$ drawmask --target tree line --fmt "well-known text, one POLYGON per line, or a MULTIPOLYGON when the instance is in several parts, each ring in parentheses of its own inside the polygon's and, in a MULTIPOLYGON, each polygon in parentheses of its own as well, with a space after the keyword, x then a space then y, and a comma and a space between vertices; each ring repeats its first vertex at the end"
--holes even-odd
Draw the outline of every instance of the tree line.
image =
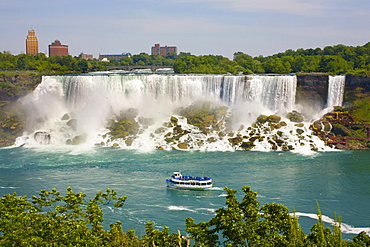
POLYGON ((224 246, 258 246, 285 247, 316 246, 320 247, 331 246, 370 246, 370 237, 364 232, 359 233, 352 241, 342 239, 340 218, 335 217, 335 224, 331 227, 325 227, 320 210, 318 205, 318 221, 311 228, 310 233, 306 234, 301 230, 297 217, 293 214, 282 204, 270 203, 260 206, 257 198, 257 194, 248 187, 243 187, 244 196, 240 202, 236 196, 237 191, 229 188, 224 188, 227 193, 226 200, 226 207, 221 207, 215 211, 215 216, 206 222, 195 223, 194 219, 190 217, 185 220, 187 236, 182 235, 180 231, 170 233, 169 228, 165 227, 158 229, 150 222, 145 225, 145 234, 138 237, 133 229, 126 232, 122 231, 122 222, 118 221, 109 225, 109 230, 104 230, 102 223, 104 221, 102 205, 119 208, 124 206, 127 196, 118 197, 116 190, 107 189, 105 193, 100 191, 91 199, 87 201, 86 194, 80 192, 76 193, 68 186, 65 196, 55 189, 50 191, 41 190, 38 196, 31 197, 6 194, 0 200, 0 246, 104 246, 151 247, 160 246, 164 247, 189 246, 205 247, 224 246))
POLYGON ((171 53, 166 56, 158 55, 149 55, 145 53, 124 57, 120 61, 112 60, 105 62, 96 59, 88 60, 70 56, 52 56, 48 57, 42 53, 35 55, 27 55, 25 54, 13 55, 9 52, 0 52, 0 70, 32 70, 42 72, 53 72, 57 73, 74 72, 85 72, 106 70, 107 66, 132 65, 160 65, 173 66, 175 73, 205 73, 224 74, 229 73, 233 74, 270 73, 282 74, 291 73, 314 73, 312 72, 339 74, 349 74, 365 76, 370 76, 370 41, 362 46, 347 46, 340 44, 323 48, 290 50, 265 57, 263 56, 253 57, 242 52, 235 52, 232 60, 226 57, 219 55, 207 55, 195 56, 190 53, 179 52, 180 54, 171 53))
POLYGON ((224 57, 211 55, 192 57, 183 57, 176 60, 174 66, 175 73, 218 73, 222 74, 229 73, 233 74, 240 73, 246 74, 257 73, 274 73, 278 74, 297 73, 311 73, 315 72, 339 74, 350 74, 366 76, 370 76, 370 41, 364 45, 355 47, 342 45, 328 46, 324 48, 290 50, 270 56, 265 57, 261 56, 255 57, 239 52, 234 53, 234 57, 232 61, 224 57))
POLYGON ((183 56, 190 55, 190 53, 180 53, 179 55, 171 53, 166 56, 158 55, 149 55, 145 53, 124 57, 119 61, 113 59, 107 62, 96 59, 91 59, 87 60, 78 57, 74 57, 70 55, 64 56, 53 55, 49 57, 42 53, 34 55, 21 54, 17 55, 13 55, 9 52, 5 51, 0 53, 0 71, 14 71, 25 70, 43 73, 69 73, 73 72, 82 73, 96 71, 103 71, 107 69, 107 66, 142 65, 163 65, 172 66, 177 58, 183 56))

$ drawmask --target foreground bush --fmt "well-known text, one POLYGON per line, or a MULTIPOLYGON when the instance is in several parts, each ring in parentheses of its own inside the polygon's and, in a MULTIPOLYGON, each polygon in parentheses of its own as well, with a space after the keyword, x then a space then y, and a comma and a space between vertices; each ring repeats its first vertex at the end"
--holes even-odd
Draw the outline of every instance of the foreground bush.
POLYGON ((259 207, 259 203, 256 199, 258 194, 247 187, 242 188, 245 194, 241 202, 237 200, 235 190, 224 188, 227 193, 226 202, 227 207, 217 208, 215 216, 207 222, 194 223, 192 218, 186 218, 186 231, 191 234, 187 239, 179 233, 170 233, 168 226, 161 229, 155 229, 152 223, 146 223, 146 234, 142 236, 137 236, 134 230, 124 232, 119 221, 110 224, 109 231, 102 228, 103 216, 102 205, 111 204, 115 207, 122 207, 127 197, 118 197, 116 191, 108 189, 104 193, 99 191, 93 199, 85 200, 86 194, 73 192, 69 186, 64 197, 55 189, 50 191, 42 190, 38 196, 33 196, 30 200, 25 196, 21 196, 6 194, 0 200, 0 246, 124 246, 131 247, 161 246, 165 247, 180 246, 189 246, 191 238, 194 246, 370 246, 370 237, 363 232, 356 236, 353 241, 342 240, 339 221, 334 225, 333 229, 324 227, 319 209, 319 221, 311 228, 311 232, 307 235, 301 230, 296 217, 290 214, 287 208, 280 204, 272 203, 259 207))

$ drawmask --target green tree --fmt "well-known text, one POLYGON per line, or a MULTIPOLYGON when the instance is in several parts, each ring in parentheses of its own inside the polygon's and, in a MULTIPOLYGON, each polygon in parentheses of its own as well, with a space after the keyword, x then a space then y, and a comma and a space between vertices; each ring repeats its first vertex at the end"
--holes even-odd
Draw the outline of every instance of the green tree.
POLYGON ((119 229, 120 221, 111 225, 111 231, 104 231, 101 224, 103 221, 103 212, 99 205, 106 204, 113 204, 114 207, 122 207, 127 197, 117 197, 116 191, 108 189, 104 193, 99 191, 94 198, 87 201, 85 200, 86 194, 82 193, 74 193, 69 186, 64 197, 55 189, 50 191, 42 190, 38 196, 33 196, 30 202, 26 196, 17 197, 16 193, 3 196, 0 201, 0 231, 2 234, 0 237, 0 242, 2 246, 54 246, 59 243, 62 243, 69 246, 100 246, 104 245, 116 237, 114 234, 119 229))
POLYGON ((260 207, 257 198, 257 194, 248 187, 243 187, 244 196, 239 203, 235 190, 227 188, 226 207, 222 207, 216 210, 215 216, 206 222, 195 223, 193 218, 186 218, 186 231, 190 233, 191 237, 183 237, 180 232, 170 233, 169 228, 156 229, 152 223, 147 223, 145 227, 145 233, 142 237, 138 237, 133 230, 123 232, 122 223, 118 221, 109 225, 109 230, 104 230, 102 224, 104 220, 102 206, 108 204, 114 207, 122 207, 127 197, 118 197, 116 191, 108 189, 104 192, 99 191, 93 198, 87 200, 84 193, 76 193, 68 186, 65 196, 55 189, 49 191, 41 190, 38 196, 28 197, 7 194, 0 198, 0 246, 103 246, 152 247, 156 246, 171 247, 181 247, 190 246, 190 238, 195 246, 272 246, 276 247, 293 246, 370 246, 370 238, 364 231, 354 237, 353 242, 342 240, 342 234, 340 230, 340 220, 334 217, 336 222, 332 229, 324 226, 320 209, 318 205, 318 222, 311 227, 311 232, 307 235, 302 231, 294 214, 292 215, 284 205, 274 203, 266 204, 260 207))
POLYGON ((195 223, 192 218, 186 218, 186 231, 190 233, 195 242, 195 246, 292 246, 292 243, 296 244, 302 242, 303 233, 300 229, 295 217, 291 216, 288 210, 285 206, 278 204, 266 204, 260 208, 257 199, 257 193, 252 191, 249 187, 243 187, 244 197, 240 203, 236 197, 237 191, 228 188, 224 188, 227 193, 226 202, 227 207, 223 207, 216 210, 216 216, 207 222, 195 223))
POLYGON ((139 55, 134 55, 132 56, 134 64, 139 65, 151 65, 151 60, 152 60, 150 56, 148 54, 144 53, 140 53, 139 55))
POLYGON ((353 69, 353 67, 352 63, 348 62, 341 57, 339 56, 334 56, 326 55, 322 57, 320 64, 320 71, 325 72, 332 72, 337 74, 338 73, 347 71, 351 69, 353 69))
POLYGON ((77 64, 78 67, 80 71, 85 72, 91 71, 93 67, 90 61, 89 61, 85 59, 80 59, 77 64))
POLYGON ((265 72, 270 73, 275 73, 279 74, 290 73, 291 71, 291 67, 289 62, 287 61, 285 61, 280 58, 269 58, 264 64, 264 68, 265 72))
POLYGON ((304 72, 316 72, 320 71, 319 69, 321 60, 321 56, 306 56, 305 59, 304 64, 301 71, 304 72))
POLYGON ((324 227, 321 212, 318 204, 318 222, 311 229, 311 233, 307 235, 302 231, 298 223, 298 220, 295 214, 290 214, 288 210, 284 205, 273 203, 267 203, 260 208, 257 199, 257 193, 252 191, 249 187, 243 187, 244 196, 240 202, 236 198, 237 191, 228 188, 224 188, 227 193, 226 202, 226 207, 217 209, 213 218, 206 222, 195 223, 193 218, 186 218, 186 231, 190 233, 191 237, 194 241, 194 246, 275 246, 277 247, 290 246, 365 246, 370 241, 370 237, 363 232, 354 238, 354 242, 342 240, 342 234, 340 230, 340 222, 335 218, 336 222, 333 227, 333 229, 324 227))

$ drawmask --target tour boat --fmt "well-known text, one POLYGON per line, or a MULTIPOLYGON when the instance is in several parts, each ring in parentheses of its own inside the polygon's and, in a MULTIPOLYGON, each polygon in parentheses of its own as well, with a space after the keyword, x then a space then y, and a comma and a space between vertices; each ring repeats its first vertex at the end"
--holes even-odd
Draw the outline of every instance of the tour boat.
POLYGON ((181 172, 174 172, 170 179, 165 180, 167 181, 167 187, 172 188, 180 189, 195 190, 204 190, 211 189, 213 185, 212 180, 210 177, 206 177, 186 176, 182 175, 181 172))

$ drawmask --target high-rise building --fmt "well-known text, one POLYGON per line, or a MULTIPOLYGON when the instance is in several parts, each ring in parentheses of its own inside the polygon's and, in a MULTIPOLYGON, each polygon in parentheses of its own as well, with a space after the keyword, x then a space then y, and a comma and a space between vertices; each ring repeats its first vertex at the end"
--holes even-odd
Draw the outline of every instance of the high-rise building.
POLYGON ((49 45, 49 56, 54 55, 67 56, 69 55, 68 50, 68 45, 62 45, 60 41, 58 40, 56 40, 49 45))
POLYGON ((35 30, 28 30, 28 34, 26 40, 26 54, 34 54, 32 55, 38 54, 38 40, 35 33, 35 30))
POLYGON ((151 55, 161 55, 165 56, 169 53, 173 53, 178 54, 177 47, 173 46, 167 46, 161 47, 160 44, 155 44, 151 49, 151 55))

